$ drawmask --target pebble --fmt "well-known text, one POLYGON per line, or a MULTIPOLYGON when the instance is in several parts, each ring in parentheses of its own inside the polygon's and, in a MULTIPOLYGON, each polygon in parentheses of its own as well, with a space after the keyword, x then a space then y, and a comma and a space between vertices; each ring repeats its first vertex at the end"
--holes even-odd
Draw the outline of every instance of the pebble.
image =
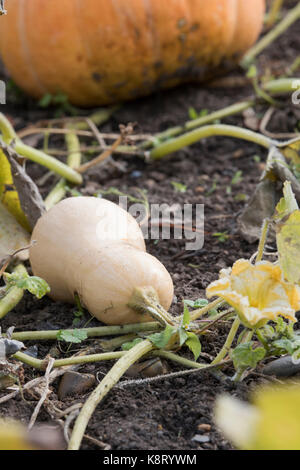
POLYGON ((131 172, 130 177, 134 179, 137 179, 141 177, 142 176, 142 172, 137 170, 135 170, 131 172))
POLYGON ((192 438, 192 442, 193 441, 200 443, 208 443, 210 441, 210 437, 209 436, 205 436, 197 434, 192 438))
POLYGON ((197 426, 197 428, 198 430, 204 432, 210 432, 211 430, 211 425, 206 423, 202 423, 197 426))
POLYGON ((262 369, 262 373, 266 375, 273 375, 277 377, 288 377, 294 375, 300 371, 300 363, 294 363, 291 356, 284 356, 269 363, 262 369))
POLYGON ((84 374, 72 371, 67 371, 63 376, 60 382, 58 390, 58 398, 63 401, 67 396, 71 396, 84 393, 88 391, 95 383, 95 377, 91 374, 84 374))

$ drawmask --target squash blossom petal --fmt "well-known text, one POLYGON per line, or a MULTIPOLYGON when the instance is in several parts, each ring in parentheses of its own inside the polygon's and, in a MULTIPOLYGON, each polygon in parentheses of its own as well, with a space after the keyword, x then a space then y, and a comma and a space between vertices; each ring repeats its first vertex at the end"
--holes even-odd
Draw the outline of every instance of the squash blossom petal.
POLYGON ((249 328, 258 328, 262 326, 270 320, 275 320, 279 315, 296 322, 295 312, 300 309, 300 286, 285 281, 280 266, 274 264, 268 261, 261 261, 254 265, 248 260, 240 259, 234 263, 232 268, 221 270, 219 279, 208 286, 206 292, 208 298, 215 296, 222 298, 237 311, 243 324, 249 328))

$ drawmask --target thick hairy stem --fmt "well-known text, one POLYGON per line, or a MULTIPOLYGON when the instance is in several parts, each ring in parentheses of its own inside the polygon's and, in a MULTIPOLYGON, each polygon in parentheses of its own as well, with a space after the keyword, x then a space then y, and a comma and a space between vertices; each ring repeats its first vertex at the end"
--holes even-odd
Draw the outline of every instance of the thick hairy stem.
POLYGON ((166 324, 175 325, 176 319, 171 315, 160 305, 157 293, 152 287, 144 287, 140 288, 136 288, 133 293, 128 304, 129 307, 142 315, 150 315, 162 325, 166 327, 166 324))
POLYGON ((148 340, 144 340, 135 346, 123 355, 112 368, 89 397, 83 406, 75 423, 68 447, 68 450, 78 450, 80 446, 85 430, 92 415, 97 406, 100 402, 119 380, 132 364, 133 364, 139 359, 153 349, 152 343, 148 340))

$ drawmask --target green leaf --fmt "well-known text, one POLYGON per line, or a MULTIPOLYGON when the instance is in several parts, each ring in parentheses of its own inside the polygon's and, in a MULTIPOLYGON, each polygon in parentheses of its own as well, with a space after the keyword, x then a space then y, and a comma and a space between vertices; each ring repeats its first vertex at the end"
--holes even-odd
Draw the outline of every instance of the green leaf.
POLYGON ((262 360, 265 356, 266 352, 264 348, 260 347, 253 349, 254 342, 253 341, 241 344, 236 347, 231 353, 231 357, 233 361, 235 369, 251 367, 251 368, 255 368, 258 362, 262 360))
POLYGON ((30 276, 27 274, 21 275, 18 273, 14 273, 10 274, 5 272, 5 280, 8 287, 16 286, 17 287, 24 290, 28 290, 31 294, 35 295, 39 299, 40 299, 49 292, 50 292, 50 288, 46 281, 39 277, 35 276, 30 276))
POLYGON ((161 332, 152 334, 146 337, 156 346, 156 347, 160 349, 164 349, 168 344, 171 338, 177 331, 178 330, 170 325, 167 325, 165 329, 161 332))
POLYGON ((196 300, 195 301, 186 299, 184 299, 184 305, 185 305, 194 309, 196 309, 204 307, 208 304, 208 301, 209 300, 200 298, 196 300))
POLYGON ((126 342, 122 344, 122 348, 124 351, 128 351, 129 350, 139 343, 143 341, 143 339, 141 338, 135 338, 134 340, 130 342, 126 342))
POLYGON ((187 186, 184 184, 177 182, 171 182, 172 185, 176 191, 176 192, 185 193, 187 190, 187 186))
POLYGON ((50 106, 52 102, 53 97, 52 96, 50 93, 45 93, 42 98, 39 100, 38 105, 39 107, 46 108, 50 106))
POLYGON ((190 107, 188 111, 189 117, 192 120, 194 120, 198 118, 198 114, 196 110, 194 109, 196 108, 190 107))
POLYGON ((288 353, 288 354, 292 355, 294 351, 294 346, 293 341, 290 340, 286 338, 281 338, 283 339, 279 339, 272 342, 272 346, 279 349, 279 350, 283 350, 283 351, 288 353))
POLYGON ((194 333, 190 332, 186 332, 188 337, 188 338, 185 342, 186 346, 191 350, 194 356, 195 360, 197 360, 201 352, 201 344, 198 336, 194 333))
POLYGON ((179 336, 179 341, 180 347, 185 343, 188 338, 188 332, 183 328, 179 328, 178 332, 179 336))
POLYGON ((80 343, 86 339, 87 339, 88 335, 87 335, 86 331, 78 330, 74 329, 76 330, 60 330, 57 334, 57 339, 60 341, 64 341, 70 343, 80 343))
POLYGON ((299 209, 297 201, 294 194, 292 190, 291 184, 288 180, 284 184, 283 191, 284 197, 280 199, 280 200, 276 207, 275 212, 274 219, 278 221, 282 220, 292 213, 293 212, 299 209))
POLYGON ((250 66, 248 70, 246 75, 248 79, 249 78, 256 78, 257 76, 257 69, 255 65, 254 64, 250 66))
MULTIPOLYGON (((183 301, 185 306, 190 307, 193 309, 199 309, 205 307, 209 303, 207 299, 200 298, 193 301, 194 300, 184 299, 183 301)), ((208 313, 209 316, 214 316, 218 314, 218 313, 217 309, 210 309, 208 313)))

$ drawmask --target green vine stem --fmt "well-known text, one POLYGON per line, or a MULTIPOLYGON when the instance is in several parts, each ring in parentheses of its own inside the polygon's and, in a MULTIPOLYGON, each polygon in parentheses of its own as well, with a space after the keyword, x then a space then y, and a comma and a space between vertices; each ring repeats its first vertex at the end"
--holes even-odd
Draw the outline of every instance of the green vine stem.
POLYGON ((264 253, 264 249, 268 233, 268 232, 270 221, 269 219, 265 219, 262 226, 261 235, 258 248, 258 252, 256 258, 256 263, 262 261, 263 255, 264 253))
POLYGON ((273 1, 268 14, 267 17, 266 26, 268 29, 272 27, 276 22, 280 13, 281 9, 283 5, 284 0, 273 0, 273 1))
POLYGON ((160 159, 167 155, 200 141, 202 139, 214 136, 224 136, 246 140, 257 144, 269 149, 272 145, 276 146, 278 142, 263 135, 250 130, 235 126, 229 125, 211 125, 202 127, 166 142, 159 145, 150 151, 150 158, 155 160, 160 159))
POLYGON ((170 128, 162 132, 155 135, 155 139, 144 142, 141 144, 140 148, 144 149, 148 149, 154 146, 157 140, 161 142, 169 139, 185 132, 214 122, 214 121, 222 119, 226 117, 241 113, 242 112, 255 104, 255 100, 251 100, 247 101, 244 101, 210 113, 204 116, 188 121, 183 125, 170 128))
POLYGON ((78 450, 80 446, 85 430, 92 415, 97 406, 101 401, 119 380, 128 369, 132 365, 143 356, 148 353, 153 349, 152 343, 148 340, 144 340, 133 347, 120 358, 96 388, 91 394, 83 406, 78 417, 77 417, 69 443, 68 450, 78 450))
MULTIPOLYGON (((24 290, 15 286, 10 288, 3 298, 0 299, 0 319, 1 319, 9 313, 21 300, 24 294, 24 290)), ((23 264, 18 264, 20 265, 17 265, 13 272, 17 273, 22 275, 27 274, 27 271, 23 264)))
POLYGON ((221 299, 219 298, 209 303, 203 307, 193 311, 190 315, 191 322, 192 321, 194 321, 201 317, 207 313, 211 310, 221 306, 225 304, 225 302, 221 299))
POLYGON ((73 333, 77 331, 85 332, 88 338, 97 337, 101 337, 118 335, 125 334, 144 332, 153 332, 160 331, 162 328, 160 323, 156 322, 146 322, 144 323, 129 324, 120 326, 103 326, 77 329, 55 330, 33 331, 13 332, 12 339, 20 341, 56 340, 57 340, 57 335, 62 331, 68 333, 73 333))
MULTIPOLYGON (((114 360, 118 359, 126 353, 123 351, 116 351, 114 352, 108 352, 96 354, 92 354, 83 356, 74 356, 67 358, 62 359, 58 359, 53 362, 53 368, 57 368, 71 365, 75 365, 96 362, 104 361, 109 360, 114 360)), ((13 355, 13 358, 23 363, 35 368, 39 370, 45 370, 47 366, 47 360, 38 359, 21 352, 18 352, 13 355)))
POLYGON ((250 64, 254 61, 257 56, 273 42, 283 33, 296 21, 300 18, 300 1, 294 8, 290 10, 283 20, 279 23, 268 33, 249 50, 244 56, 241 62, 241 66, 248 68, 250 64))
POLYGON ((45 167, 63 177, 74 184, 82 184, 82 176, 78 172, 51 156, 40 150, 35 149, 23 143, 17 136, 12 126, 3 113, 0 113, 0 132, 2 133, 3 139, 8 145, 12 145, 17 153, 21 156, 37 163, 45 167))
POLYGON ((230 331, 224 344, 222 348, 216 357, 211 363, 211 365, 213 365, 217 364, 223 360, 225 356, 229 353, 230 349, 235 337, 239 327, 241 323, 239 317, 237 316, 234 321, 231 327, 230 331))
MULTIPOLYGON (((110 118, 114 113, 116 111, 120 108, 120 105, 118 105, 108 108, 103 108, 96 111, 88 117, 96 126, 99 126, 103 124, 110 119, 110 118)), ((89 125, 86 120, 82 119, 78 121, 68 124, 68 127, 72 129, 81 130, 88 130, 90 126, 89 125)))
POLYGON ((297 83, 299 89, 300 85, 300 79, 296 77, 292 77, 288 78, 283 78, 266 82, 262 85, 263 89, 275 95, 281 94, 292 93, 297 90, 296 89, 295 87, 297 83))
POLYGON ((133 341, 134 339, 140 337, 135 333, 130 333, 130 334, 118 336, 112 339, 99 341, 99 345, 103 351, 113 351, 118 348, 122 346, 124 343, 133 341))
POLYGON ((67 165, 53 157, 44 153, 43 151, 33 148, 17 140, 14 145, 15 151, 21 156, 41 165, 45 167, 64 178, 73 184, 78 185, 82 183, 82 176, 75 170, 67 166, 67 165))
MULTIPOLYGON (((75 132, 70 132, 65 135, 65 139, 67 146, 68 151, 67 164, 70 168, 75 169, 80 166, 82 157, 80 149, 80 142, 78 137, 75 132)), ((66 187, 67 183, 65 178, 62 178, 49 193, 44 202, 45 204, 46 210, 48 210, 60 201, 65 197, 67 191, 66 187)))

